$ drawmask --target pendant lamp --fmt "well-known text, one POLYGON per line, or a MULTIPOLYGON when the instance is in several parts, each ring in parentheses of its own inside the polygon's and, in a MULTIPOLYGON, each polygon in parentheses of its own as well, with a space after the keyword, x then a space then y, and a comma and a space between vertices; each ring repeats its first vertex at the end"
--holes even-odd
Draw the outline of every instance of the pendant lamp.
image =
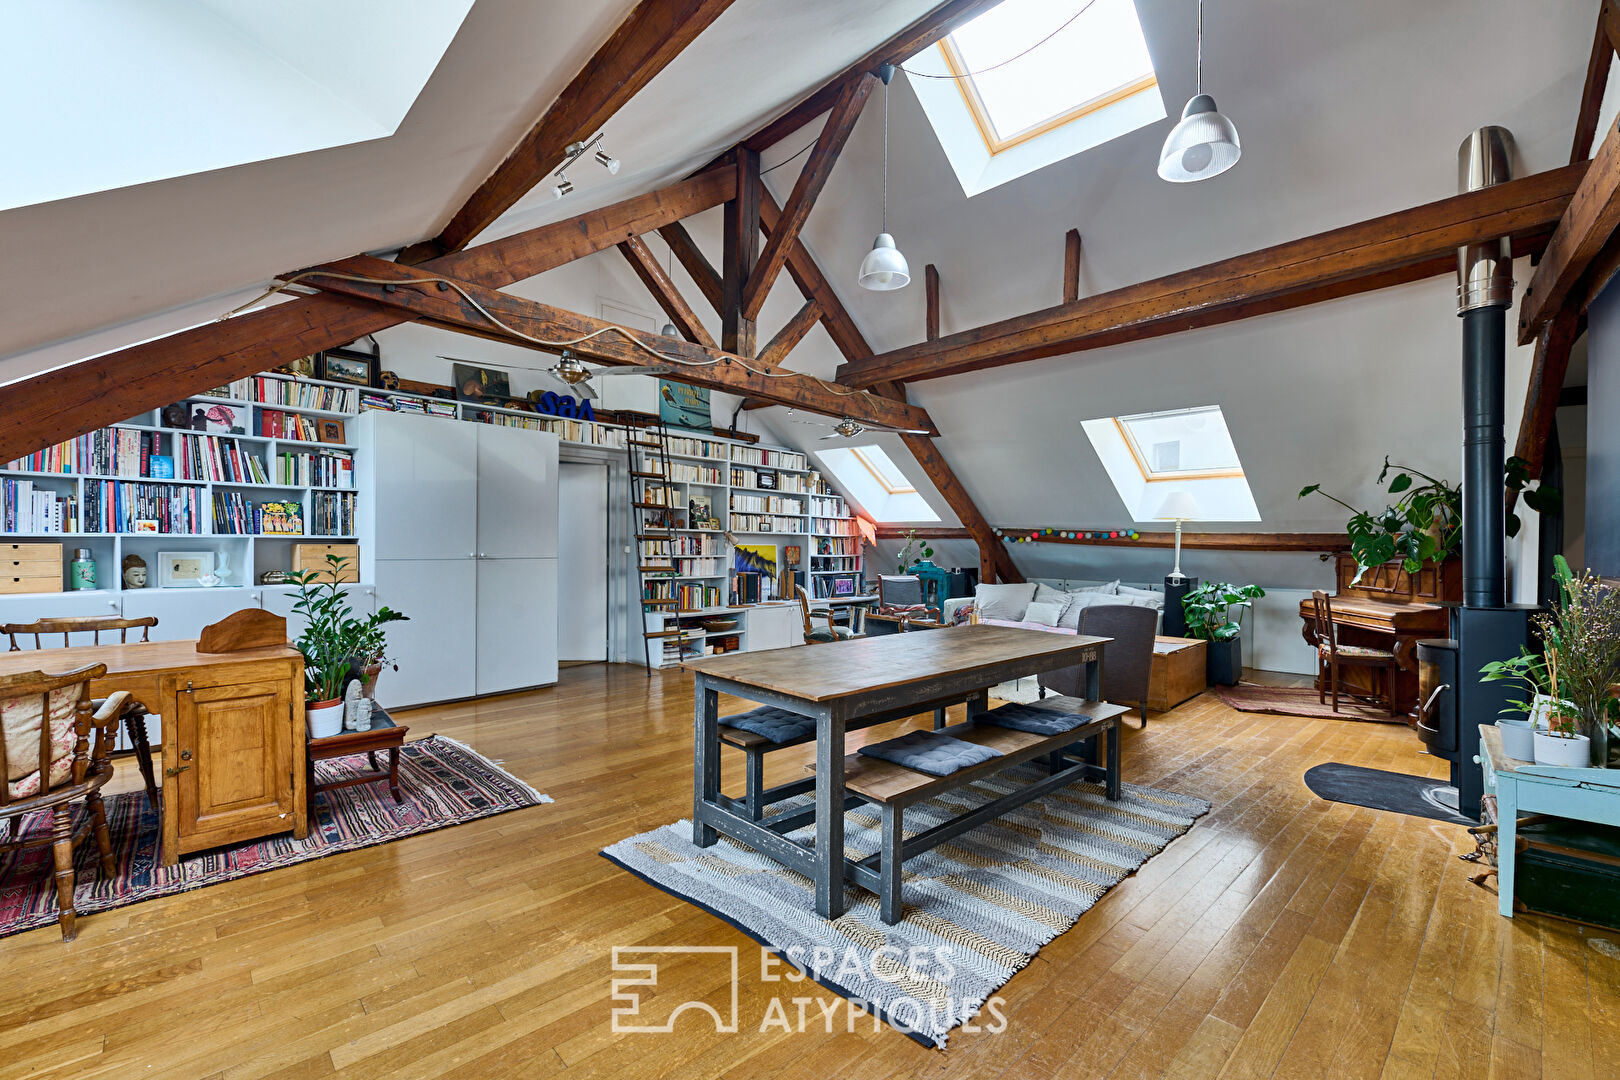
POLYGON ((878 73, 884 84, 884 132, 882 228, 860 266, 858 284, 863 288, 874 291, 887 291, 904 287, 910 280, 908 263, 896 246, 892 236, 888 233, 886 216, 888 176, 888 88, 896 70, 893 65, 883 64, 878 73))
POLYGON ((1218 175, 1238 163, 1241 151, 1238 134, 1232 121, 1219 112, 1213 97, 1202 92, 1202 0, 1198 2, 1196 94, 1184 108, 1181 119, 1170 132, 1163 146, 1157 172, 1162 179, 1175 183, 1195 182, 1218 175))

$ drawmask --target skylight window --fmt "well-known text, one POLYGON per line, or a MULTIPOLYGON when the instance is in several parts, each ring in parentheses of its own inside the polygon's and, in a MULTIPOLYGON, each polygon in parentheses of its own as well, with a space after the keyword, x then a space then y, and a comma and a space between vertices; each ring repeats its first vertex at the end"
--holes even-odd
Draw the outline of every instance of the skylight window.
POLYGON ((1086 0, 1006 0, 949 35, 939 44, 946 60, 992 154, 1125 96, 1156 86, 1156 78, 1132 0, 1094 0, 1080 11, 1086 0))
POLYGON ((1004 0, 907 62, 904 69, 966 194, 972 196, 1167 117, 1133 0, 1004 0))
POLYGON ((881 446, 868 445, 859 447, 840 447, 816 451, 816 455, 857 508, 873 521, 883 523, 932 522, 941 520, 938 515, 881 446))
POLYGON ((1207 406, 1088 420, 1081 423, 1133 520, 1143 523, 1156 520, 1167 496, 1176 489, 1193 495, 1201 521, 1257 521, 1261 519, 1221 407, 1207 406))

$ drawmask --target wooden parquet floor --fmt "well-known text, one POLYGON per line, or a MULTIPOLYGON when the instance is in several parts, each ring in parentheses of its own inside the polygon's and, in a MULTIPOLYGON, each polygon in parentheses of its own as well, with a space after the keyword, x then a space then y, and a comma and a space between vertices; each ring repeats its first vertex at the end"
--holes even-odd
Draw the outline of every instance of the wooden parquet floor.
MULTIPOLYGON (((598 857, 603 845, 686 815, 690 805, 690 678, 619 666, 568 668, 556 689, 406 713, 414 737, 440 731, 500 760, 557 803, 82 919, 79 941, 64 946, 51 928, 0 941, 0 1077, 316 1078, 565 1077, 903 1078, 1214 1077, 1620 1077, 1620 935, 1529 916, 1505 921, 1456 855, 1472 848, 1463 828, 1316 800, 1299 779, 1308 766, 1331 760, 1440 776, 1405 727, 1239 714, 1207 695, 1126 735, 1126 778, 1207 796, 1215 811, 1110 894, 1004 987, 1005 1031, 953 1034, 948 1052, 929 1050, 890 1030, 848 1029, 841 1000, 814 985, 761 982, 755 944, 720 921, 641 882, 598 857), (610 1024, 613 945, 739 945, 742 959, 739 1033, 716 1034, 706 1016, 684 1016, 675 1034, 615 1034, 610 1024), (807 1032, 759 1031, 773 995, 809 997, 807 1032)), ((721 987, 703 963, 669 960, 647 1005, 714 996, 721 987)), ((801 775, 793 753, 782 753, 771 778, 801 775)), ((740 785, 740 762, 727 760, 727 791, 740 785)))

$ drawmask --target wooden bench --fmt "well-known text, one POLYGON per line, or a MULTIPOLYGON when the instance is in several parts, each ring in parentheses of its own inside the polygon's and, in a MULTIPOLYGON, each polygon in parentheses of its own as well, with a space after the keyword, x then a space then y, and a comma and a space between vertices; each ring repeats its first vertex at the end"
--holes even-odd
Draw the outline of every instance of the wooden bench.
POLYGON ((1083 779, 1102 780, 1108 800, 1120 798, 1120 717, 1129 712, 1128 706, 1056 696, 1037 703, 1039 708, 1089 715, 1093 719, 1069 731, 1048 737, 972 721, 942 729, 942 734, 1000 751, 1002 755, 941 778, 857 753, 845 757, 845 790, 861 800, 881 807, 881 850, 855 865, 877 873, 882 921, 891 925, 901 920, 901 869, 904 861, 1054 790, 1083 779), (1049 776, 909 838, 903 837, 904 808, 1038 758, 1048 759, 1049 776), (1095 742, 1084 760, 1069 762, 1079 743, 1107 733, 1106 766, 1096 763, 1095 742))

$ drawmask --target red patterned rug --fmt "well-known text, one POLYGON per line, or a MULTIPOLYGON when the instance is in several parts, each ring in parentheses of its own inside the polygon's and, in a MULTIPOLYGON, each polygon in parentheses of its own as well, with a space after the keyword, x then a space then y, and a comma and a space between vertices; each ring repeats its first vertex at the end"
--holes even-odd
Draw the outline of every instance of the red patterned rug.
MULTIPOLYGON (((469 747, 440 735, 404 745, 398 767, 404 802, 396 805, 383 783, 363 784, 318 794, 318 824, 303 841, 293 839, 290 834, 186 856, 175 867, 158 866, 159 819, 142 790, 110 796, 105 801, 118 874, 108 882, 100 871, 94 841, 87 838, 77 853, 75 903, 79 917, 198 888, 552 801, 469 747)), ((0 855, 0 937, 58 923, 50 847, 0 855)), ((325 782, 369 770, 365 755, 316 762, 317 779, 325 782)), ((23 820, 23 830, 49 831, 49 815, 40 813, 23 820)))
POLYGON ((1241 683, 1231 687, 1218 686, 1213 688, 1218 697, 1229 706, 1239 711, 1316 718, 1388 723, 1407 723, 1404 717, 1391 717, 1383 705, 1366 705, 1341 693, 1339 711, 1333 711, 1330 698, 1328 703, 1318 702, 1318 691, 1310 687, 1265 686, 1249 683, 1241 683))

